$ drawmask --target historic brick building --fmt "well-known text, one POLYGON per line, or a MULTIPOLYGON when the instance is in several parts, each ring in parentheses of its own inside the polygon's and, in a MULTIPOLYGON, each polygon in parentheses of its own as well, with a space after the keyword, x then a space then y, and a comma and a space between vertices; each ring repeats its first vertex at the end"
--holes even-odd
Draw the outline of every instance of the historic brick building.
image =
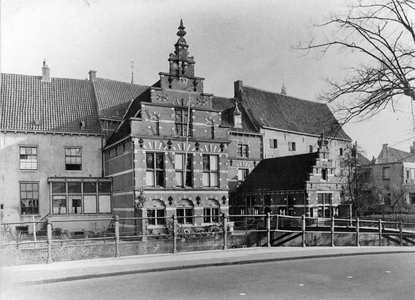
POLYGON ((56 221, 64 221, 60 227, 73 231, 102 229, 109 225, 98 220, 116 214, 123 218, 147 216, 153 218, 146 222, 122 220, 123 230, 132 233, 160 230, 164 227, 164 217, 176 215, 183 226, 196 226, 217 223, 221 213, 228 213, 231 203, 238 207, 239 199, 233 196, 241 184, 262 159, 312 152, 322 131, 330 138, 330 157, 334 165, 343 145, 351 139, 344 133, 326 105, 243 86, 241 81, 235 82, 235 97, 218 97, 204 91, 204 78, 195 76, 195 59, 189 55, 182 22, 177 33, 179 37, 169 58, 169 71, 159 73, 160 80, 151 86, 120 82, 97 77, 96 71, 89 71, 89 80, 51 78, 49 68, 44 64, 41 76, 1 74, 0 156, 1 166, 0 190, 1 194, 1 217, 4 222, 33 221, 39 222, 49 217, 56 221))
POLYGON ((257 215, 265 213, 265 208, 269 207, 271 212, 284 215, 305 215, 311 217, 325 217, 338 216, 340 203, 341 185, 340 179, 336 176, 335 171, 334 161, 330 158, 328 146, 328 141, 322 137, 318 143, 318 151, 304 154, 300 154, 283 157, 263 159, 238 189, 237 196, 239 200, 233 207, 234 211, 240 211, 241 214, 257 215))

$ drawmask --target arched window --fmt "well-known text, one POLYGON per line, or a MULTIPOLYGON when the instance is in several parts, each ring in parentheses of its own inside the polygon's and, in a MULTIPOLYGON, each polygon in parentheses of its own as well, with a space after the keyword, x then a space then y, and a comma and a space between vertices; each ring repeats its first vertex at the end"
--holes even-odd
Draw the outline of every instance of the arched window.
POLYGON ((207 199, 209 200, 205 203, 203 211, 204 215, 204 223, 216 223, 220 222, 220 205, 218 201, 214 199, 207 199))
POLYGON ((178 204, 176 208, 177 218, 179 224, 193 224, 193 208, 194 206, 192 202, 188 199, 182 199, 178 204))
POLYGON ((147 212, 148 224, 151 225, 164 225, 165 223, 165 203, 162 201, 157 199, 153 199, 147 206, 147 212))

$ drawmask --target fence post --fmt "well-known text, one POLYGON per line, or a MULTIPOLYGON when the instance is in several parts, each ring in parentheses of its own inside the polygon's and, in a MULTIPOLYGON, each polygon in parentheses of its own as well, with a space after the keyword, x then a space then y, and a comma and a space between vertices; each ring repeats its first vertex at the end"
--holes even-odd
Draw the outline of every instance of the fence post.
POLYGON ((115 245, 116 249, 115 257, 119 257, 120 256, 119 247, 119 237, 120 239, 119 232, 119 216, 117 215, 114 216, 115 226, 115 245))
POLYGON ((173 253, 177 253, 177 224, 176 215, 173 214, 172 216, 173 220, 173 253))
POLYGON ((222 214, 223 220, 223 250, 227 250, 227 217, 225 213, 222 214))
POLYGON ((399 221, 399 226, 400 242, 400 246, 403 246, 403 226, 402 221, 399 221))
POLYGON ((379 246, 382 246, 382 221, 383 220, 379 219, 379 225, 378 223, 379 227, 379 246))
POLYGON ((33 233, 34 241, 34 246, 36 249, 37 245, 37 241, 36 230, 36 225, 35 218, 36 217, 32 216, 33 233))
POLYGON ((271 231, 270 233, 271 225, 270 212, 267 212, 266 219, 267 236, 267 247, 271 247, 271 231))
POLYGON ((360 233, 359 222, 359 218, 356 218, 356 246, 359 247, 360 245, 360 239, 359 237, 360 233))
POLYGON ((305 239, 306 235, 306 226, 305 215, 302 215, 302 242, 302 247, 306 247, 306 243, 305 239))
POLYGON ((335 225, 334 218, 332 215, 331 220, 331 247, 332 247, 336 246, 334 244, 334 235, 335 225))
POLYGON ((48 218, 47 221, 47 236, 48 254, 47 263, 52 263, 52 228, 52 223, 51 218, 48 218))
POLYGON ((279 223, 278 225, 279 221, 279 216, 277 213, 276 218, 276 231, 278 231, 279 223))

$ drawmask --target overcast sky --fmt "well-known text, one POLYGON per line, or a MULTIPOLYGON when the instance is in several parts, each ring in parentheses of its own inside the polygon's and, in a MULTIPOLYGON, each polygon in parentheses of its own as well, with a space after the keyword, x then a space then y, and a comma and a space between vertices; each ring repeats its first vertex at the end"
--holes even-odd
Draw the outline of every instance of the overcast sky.
MULTIPOLYGON (((332 52, 322 57, 317 53, 307 54, 293 49, 297 44, 312 37, 330 33, 315 28, 311 25, 342 9, 345 0, 123 0, 112 1, 98 0, 1 0, 1 72, 30 75, 41 75, 42 62, 45 58, 53 77, 82 79, 88 77, 88 70, 96 70, 98 77, 131 83, 131 65, 134 60, 134 83, 150 85, 159 80, 158 72, 168 72, 168 58, 178 38, 176 34, 181 18, 184 23, 190 55, 196 59, 195 72, 196 76, 205 78, 205 92, 225 97, 233 97, 233 82, 240 79, 246 85, 273 92, 280 92, 282 85, 286 86, 288 95, 316 102, 318 94, 328 88, 323 79, 327 77, 341 79, 345 74, 345 69, 355 65, 359 57, 332 52)), ((368 158, 377 157, 384 143, 388 143, 390 147, 408 151, 413 139, 413 125, 409 98, 402 98, 393 112, 389 110, 367 122, 346 125, 345 130, 366 152, 368 158)))

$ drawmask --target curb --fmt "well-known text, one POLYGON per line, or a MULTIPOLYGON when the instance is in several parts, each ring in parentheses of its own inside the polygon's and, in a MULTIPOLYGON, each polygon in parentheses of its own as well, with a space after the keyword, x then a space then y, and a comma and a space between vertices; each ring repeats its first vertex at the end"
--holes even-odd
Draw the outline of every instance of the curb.
POLYGON ((16 285, 25 286, 45 284, 64 282, 108 277, 127 275, 140 274, 158 272, 203 268, 208 267, 216 267, 236 265, 245 265, 249 264, 273 262, 286 261, 309 259, 319 259, 335 257, 361 256, 366 255, 383 255, 388 254, 411 253, 415 253, 415 250, 409 251, 395 250, 397 251, 382 251, 346 253, 312 255, 306 255, 294 257, 278 257, 261 259, 239 260, 233 261, 205 263, 186 265, 156 268, 151 268, 139 270, 112 272, 100 274, 91 274, 50 279, 35 281, 31 281, 16 283, 16 285))

